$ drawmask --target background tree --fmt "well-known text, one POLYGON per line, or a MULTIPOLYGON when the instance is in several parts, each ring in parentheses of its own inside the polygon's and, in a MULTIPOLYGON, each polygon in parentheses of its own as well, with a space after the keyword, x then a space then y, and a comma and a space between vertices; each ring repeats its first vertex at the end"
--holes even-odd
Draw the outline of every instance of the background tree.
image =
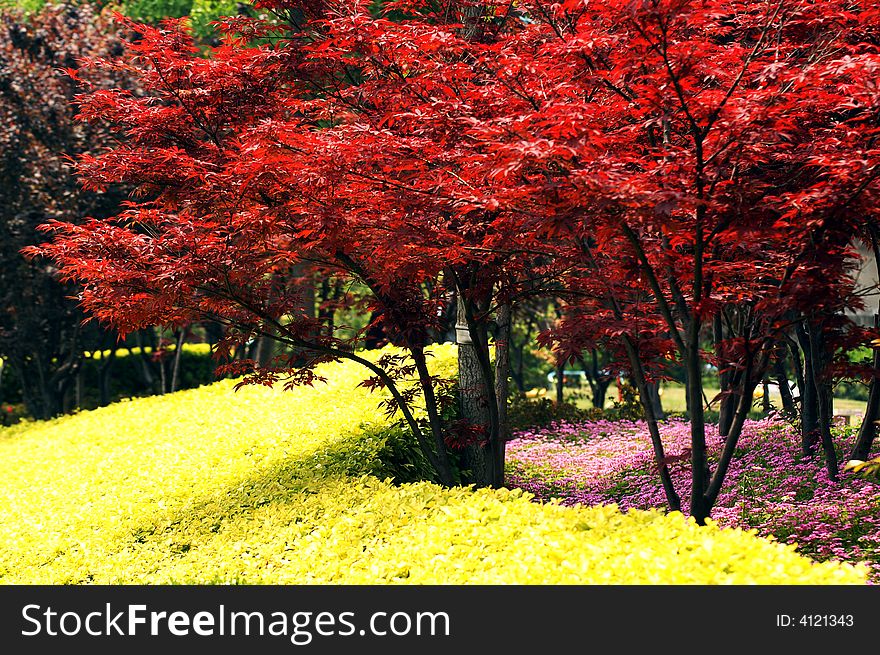
MULTIPOLYGON (((103 335, 97 324, 81 325, 85 317, 74 299, 75 286, 58 284, 53 266, 47 261, 27 261, 18 251, 43 240, 36 227, 47 220, 79 221, 84 215, 107 216, 117 211, 122 195, 115 189, 103 194, 82 190, 67 160, 95 148, 105 147, 110 141, 109 132, 101 126, 86 126, 75 121, 73 99, 79 88, 61 69, 77 69, 83 56, 112 56, 121 52, 121 42, 110 22, 89 6, 58 5, 29 17, 11 10, 0 14, 0 187, 4 192, 0 210, 0 329, 0 356, 18 383, 28 412, 39 419, 54 416, 69 407, 70 399, 65 400, 76 379, 85 348, 97 346, 103 335)), ((122 71, 92 70, 84 75, 97 86, 128 86, 128 76, 122 71)))

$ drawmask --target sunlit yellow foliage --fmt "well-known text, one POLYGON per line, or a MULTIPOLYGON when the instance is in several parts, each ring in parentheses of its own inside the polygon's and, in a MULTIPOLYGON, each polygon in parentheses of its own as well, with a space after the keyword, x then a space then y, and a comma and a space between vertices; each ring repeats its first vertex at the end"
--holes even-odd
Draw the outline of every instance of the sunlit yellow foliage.
MULTIPOLYGON (((535 504, 521 492, 441 488, 429 483, 399 485, 363 473, 379 445, 364 446, 358 439, 362 423, 382 423, 377 397, 355 386, 364 373, 356 364, 342 363, 322 368, 329 383, 287 392, 252 386, 233 393, 231 380, 170 395, 124 402, 48 422, 22 424, 0 431, 0 583, 373 583, 820 584, 864 583, 865 570, 832 563, 815 564, 786 547, 741 531, 700 528, 681 515, 656 512, 619 512, 615 507, 579 508, 535 504), (357 452, 350 463, 339 452, 357 452)), ((454 363, 452 347, 445 347, 433 365, 449 369, 454 363)))
MULTIPOLYGON (((184 343, 182 347, 183 352, 187 352, 192 354, 207 355, 211 352, 210 344, 204 343, 184 343)), ((139 347, 134 347, 130 348, 117 348, 115 351, 115 357, 123 357, 140 354, 143 349, 139 347)), ((110 356, 111 350, 107 349, 102 351, 93 351, 84 353, 86 358, 95 359, 101 359, 110 356)), ((176 350, 176 344, 172 343, 165 346, 166 350, 172 351, 176 350)), ((154 348, 147 348, 146 353, 155 352, 154 348)))

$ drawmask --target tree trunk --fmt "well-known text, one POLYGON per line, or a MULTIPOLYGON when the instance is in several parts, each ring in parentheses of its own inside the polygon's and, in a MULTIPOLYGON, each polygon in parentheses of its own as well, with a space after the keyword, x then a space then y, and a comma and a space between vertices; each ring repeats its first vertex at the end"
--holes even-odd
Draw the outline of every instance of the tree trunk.
POLYGON ((604 409, 607 396, 607 390, 610 385, 610 381, 597 383, 593 392, 593 396, 592 403, 594 408, 604 409))
POLYGON ((561 405, 564 401, 564 374, 565 362, 557 363, 555 371, 555 399, 557 406, 561 405))
MULTIPOLYGON (((880 373, 880 347, 874 347, 873 352, 873 370, 874 376, 871 380, 869 388, 869 394, 864 415, 856 442, 851 452, 850 459, 860 460, 864 461, 868 459, 877 431, 877 422, 880 418, 880 385, 877 377, 880 373)), ((874 321, 875 327, 880 328, 880 314, 875 314, 874 321)))
POLYGON ((699 338, 700 322, 696 316, 691 316, 687 346, 687 396, 689 403, 691 430, 691 463, 692 477, 690 514, 699 525, 704 525, 710 513, 711 507, 707 501, 705 494, 708 483, 708 466, 705 435, 705 420, 704 416, 701 359, 699 353, 699 338))
POLYGON ((511 304, 505 303, 499 307, 496 317, 497 331, 495 341, 495 391, 498 408, 498 414, 499 432, 501 436, 501 449, 509 437, 507 419, 507 408, 509 392, 510 354, 509 342, 511 329, 511 304))
POLYGON ((515 340, 512 328, 513 322, 512 316, 509 322, 508 335, 509 333, 508 345, 510 376, 513 380, 519 392, 525 392, 524 365, 523 361, 525 348, 528 342, 525 337, 521 343, 515 340))
POLYGON ((324 277, 321 282, 320 293, 320 301, 318 305, 318 321, 323 328, 326 335, 332 337, 335 329, 334 310, 335 301, 338 300, 340 289, 340 283, 337 279, 332 286, 329 277, 324 277))
POLYGON ((161 359, 158 361, 160 376, 161 394, 165 394, 168 390, 167 385, 167 380, 165 363, 163 359, 161 359))
POLYGON ((26 360, 13 361, 10 366, 18 379, 21 391, 23 403, 28 414, 38 420, 50 419, 63 413, 63 394, 59 394, 53 387, 51 379, 47 374, 46 365, 38 353, 34 353, 26 360))
POLYGON ((831 433, 831 388, 823 379, 826 356, 823 337, 820 326, 810 324, 808 336, 810 348, 812 375, 816 392, 819 420, 819 432, 825 456, 826 467, 830 480, 836 480, 838 475, 838 463, 831 433))
POLYGON ((578 359, 587 377, 591 392, 592 402, 593 407, 599 409, 604 409, 605 402, 607 395, 607 390, 610 385, 611 381, 610 377, 602 373, 602 369, 599 365, 597 349, 591 348, 591 357, 589 366, 583 357, 579 354, 578 359))
POLYGON ((777 359, 774 365, 774 371, 775 379, 779 388, 783 411, 786 416, 793 417, 796 411, 793 398, 782 359, 777 359))
MULTIPOLYGON (((707 511, 714 507, 721 490, 734 455, 739 438, 746 419, 751 408, 751 399, 757 384, 750 363, 747 367, 745 374, 739 376, 740 384, 737 395, 740 400, 732 421, 728 436, 726 437, 719 461, 714 473, 710 478, 704 501, 707 511)), ((763 370, 766 366, 769 354, 765 354, 759 362, 758 370, 763 370)))
POLYGON ((803 324, 797 324, 797 339, 804 357, 803 370, 804 382, 801 392, 801 438, 802 456, 811 457, 819 440, 819 402, 812 358, 812 349, 810 343, 810 338, 805 329, 803 324))
POLYGON ((624 343, 636 385, 645 415, 645 419, 651 438, 655 461, 670 511, 681 511, 681 500, 673 485, 666 458, 659 429, 657 416, 654 412, 654 406, 648 399, 647 383, 642 364, 635 346, 628 336, 624 336, 624 343))
POLYGON ((719 407, 719 435, 725 437, 728 435, 733 421, 736 409, 739 403, 739 397, 731 392, 730 395, 722 396, 719 407))
MULTIPOLYGON (((451 485, 455 479, 444 439, 444 432, 439 410, 437 399, 434 392, 433 380, 430 375, 424 351, 422 347, 415 347, 410 349, 415 363, 424 397, 431 432, 433 437, 435 456, 429 458, 433 463, 442 483, 451 485)), ((420 444, 424 448, 427 444, 420 444)))
POLYGON ((172 393, 177 390, 179 378, 179 368, 182 355, 184 341, 186 333, 186 328, 181 328, 177 339, 171 379, 171 386, 170 390, 172 393))
MULTIPOLYGON (((135 336, 136 344, 139 350, 139 356, 140 370, 145 390, 155 394, 157 390, 155 386, 155 378, 152 369, 152 365, 146 351, 147 345, 145 342, 141 331, 136 331, 135 336)), ((164 392, 164 387, 158 391, 164 392)), ((150 344, 154 349, 155 344, 150 344)))
POLYGON ((721 344, 724 339, 723 321, 721 315, 717 314, 713 320, 713 338, 716 356, 719 360, 719 385, 721 396, 719 407, 718 427, 720 436, 724 437, 728 435, 738 403, 738 398, 733 392, 732 388, 736 383, 731 372, 722 360, 721 344))
MULTIPOLYGON (((461 293, 457 293, 457 304, 456 340, 458 344, 458 372, 460 415, 468 424, 482 429, 484 435, 488 438, 491 420, 489 410, 488 394, 481 366, 478 358, 477 345, 473 343, 465 318, 465 301, 461 293)), ((491 486, 493 465, 488 443, 481 442, 465 446, 463 454, 464 469, 463 473, 464 483, 479 486, 491 486)))
POLYGON ((659 384, 656 382, 648 382, 646 385, 647 398, 651 405, 655 416, 659 420, 666 420, 666 415, 662 405, 662 401, 659 392, 659 384))
POLYGON ((256 339, 255 349, 252 357, 257 364, 261 367, 266 367, 270 365, 275 355, 276 340, 266 336, 261 336, 256 339))
POLYGON ((213 351, 215 345, 222 339, 224 332, 224 328, 219 322, 213 321, 207 321, 203 324, 204 327, 206 339, 212 350, 213 351))
POLYGON ((82 387, 83 369, 81 368, 77 375, 75 383, 75 399, 74 404, 77 409, 82 409, 83 404, 82 393, 82 387))
POLYGON ((804 369, 801 360, 801 353, 797 343, 793 340, 787 339, 788 348, 795 376, 795 384, 799 394, 798 403, 802 401, 805 385, 804 369))
POLYGON ((111 347, 109 355, 105 358, 102 356, 101 362, 98 366, 99 405, 103 407, 110 403, 110 375, 116 355, 116 351, 115 347, 111 347))

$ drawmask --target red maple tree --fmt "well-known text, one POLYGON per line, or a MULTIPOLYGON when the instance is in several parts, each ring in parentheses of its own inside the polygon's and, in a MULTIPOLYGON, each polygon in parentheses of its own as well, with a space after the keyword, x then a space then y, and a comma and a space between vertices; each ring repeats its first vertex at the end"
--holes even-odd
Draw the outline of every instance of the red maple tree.
MULTIPOLYGON (((461 384, 462 406, 484 407, 474 481, 497 485, 503 481, 503 390, 490 361, 488 323, 519 298, 551 290, 569 301, 569 317, 555 335, 562 358, 599 343, 614 346, 639 387, 655 378, 672 359, 685 364, 692 429, 690 513, 703 522, 720 490, 756 385, 779 355, 779 343, 796 324, 816 336, 847 307, 856 305, 850 274, 852 241, 876 223, 877 191, 877 10, 867 3, 824 0, 808 4, 669 0, 506 4, 416 1, 389 2, 377 16, 364 1, 264 0, 269 21, 240 17, 224 21, 225 40, 203 58, 180 23, 131 27, 141 34, 123 60, 95 63, 137 73, 146 94, 96 90, 82 97, 82 118, 114 124, 122 144, 103 155, 80 159, 80 172, 90 187, 125 181, 146 193, 112 221, 50 225, 55 240, 42 250, 85 287, 81 302, 94 314, 126 331, 157 321, 184 322, 206 317, 227 323, 227 345, 263 334, 297 349, 268 368, 250 365, 251 381, 312 382, 316 362, 345 357, 362 363, 389 392, 445 484, 455 482, 446 447, 450 428, 439 412, 438 381, 428 371, 425 349, 438 334, 441 310, 453 291, 459 300, 475 387, 461 384), (301 307, 303 291, 292 271, 305 263, 337 278, 357 278, 369 291, 370 307, 392 342, 408 351, 412 361, 367 359, 301 307), (710 476, 705 441, 702 370, 707 362, 732 375, 726 393, 735 403, 721 460, 710 476), (427 408, 426 421, 413 412, 415 392, 399 381, 412 374, 427 408), (703 351, 703 336, 717 327, 714 351, 703 351)), ((667 459, 651 420, 660 475, 667 459)))
MULTIPOLYGON (((604 289, 594 287, 568 329, 619 339, 642 360, 653 361, 672 344, 675 358, 686 367, 688 404, 692 430, 690 512, 700 523, 708 516, 720 490, 755 389, 780 352, 779 343, 798 326, 807 333, 814 382, 826 377, 832 337, 866 336, 840 318, 843 310, 859 306, 853 281, 854 244, 877 219, 878 135, 877 53, 878 13, 869 3, 715 2, 658 1, 585 8, 584 3, 566 3, 547 19, 580 62, 568 74, 592 78, 589 99, 603 111, 593 148, 571 156, 565 175, 571 202, 561 214, 560 229, 572 230, 571 216, 580 216, 579 249, 586 255, 577 277, 604 278, 604 289), (724 393, 736 408, 721 429, 726 438, 717 467, 711 472, 706 455, 702 375, 708 362, 736 381, 724 393), (706 329, 714 331, 715 352, 702 351, 706 329)), ((829 475, 838 473, 826 414, 820 422, 829 475)), ((628 362, 638 383, 640 364, 630 355, 628 362)), ((663 472, 663 449, 654 449, 663 472)), ((818 402, 819 414, 827 413, 827 402, 818 402)), ((671 507, 677 500, 666 490, 671 507)))

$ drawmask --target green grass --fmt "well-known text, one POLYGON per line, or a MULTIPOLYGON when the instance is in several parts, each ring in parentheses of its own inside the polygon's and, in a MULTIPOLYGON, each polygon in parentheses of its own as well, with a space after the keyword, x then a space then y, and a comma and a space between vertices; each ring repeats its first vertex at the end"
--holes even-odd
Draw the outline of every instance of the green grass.
MULTIPOLYGON (((661 399, 665 412, 682 412, 686 411, 685 387, 680 384, 662 384, 661 389, 661 399)), ((844 412, 863 413, 865 408, 865 401, 854 400, 835 397, 834 402, 835 412, 844 412)), ((571 389, 566 389, 566 395, 576 397, 578 406, 585 408, 592 407, 592 402, 585 388, 572 393, 571 389)), ((612 384, 609 388, 605 404, 605 408, 610 408, 618 393, 616 384, 612 384)), ((708 387, 704 389, 706 398, 711 402, 719 392, 718 388, 708 387)), ((782 407, 781 399, 778 393, 771 391, 771 403, 776 407, 782 407)), ((761 410, 761 392, 760 388, 756 393, 754 406, 756 410, 761 410)), ((718 403, 714 402, 709 408, 717 411, 718 403)))

